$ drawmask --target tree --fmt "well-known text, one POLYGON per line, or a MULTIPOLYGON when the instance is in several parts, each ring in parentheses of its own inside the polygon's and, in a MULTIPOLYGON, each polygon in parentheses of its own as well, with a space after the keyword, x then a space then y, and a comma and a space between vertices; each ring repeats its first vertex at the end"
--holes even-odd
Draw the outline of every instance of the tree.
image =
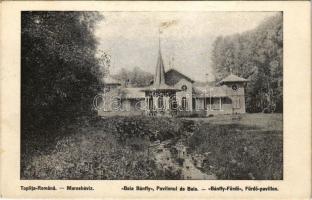
POLYGON ((283 87, 282 83, 283 75, 283 41, 282 14, 278 12, 278 14, 269 18, 264 21, 256 28, 241 34, 237 34, 224 37, 218 37, 214 42, 212 54, 212 61, 216 74, 216 79, 220 80, 229 74, 231 71, 237 75, 241 76, 250 80, 246 89, 246 101, 247 111, 252 112, 283 112, 283 87))
POLYGON ((150 84, 153 79, 153 75, 150 73, 146 72, 140 68, 138 67, 136 67, 132 70, 128 70, 123 68, 116 74, 114 76, 116 79, 123 83, 129 84, 134 87, 142 87, 150 85, 150 84))
POLYGON ((22 131, 31 128, 45 128, 49 126, 58 126, 74 119, 78 116, 92 114, 91 106, 93 97, 100 91, 102 86, 100 81, 103 74, 99 61, 95 56, 97 43, 93 34, 95 27, 97 21, 101 20, 101 15, 95 12, 28 12, 22 12, 21 33, 21 70, 22 74, 21 83, 22 127, 22 131))
POLYGON ((97 55, 98 60, 102 70, 101 71, 103 75, 103 76, 107 76, 110 72, 111 62, 111 56, 109 54, 102 50, 98 50, 97 55))

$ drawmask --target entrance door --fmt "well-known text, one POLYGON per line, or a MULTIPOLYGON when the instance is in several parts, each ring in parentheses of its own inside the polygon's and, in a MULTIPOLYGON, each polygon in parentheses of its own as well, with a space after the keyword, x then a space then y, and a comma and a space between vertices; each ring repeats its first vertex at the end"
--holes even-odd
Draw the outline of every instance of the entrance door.
POLYGON ((233 100, 233 108, 236 109, 240 109, 241 105, 240 102, 240 98, 238 97, 234 97, 233 100))
POLYGON ((177 106, 177 102, 175 96, 173 96, 169 98, 169 107, 171 114, 176 114, 178 105, 177 106))
POLYGON ((151 112, 154 108, 153 99, 151 96, 149 99, 149 103, 148 101, 149 105, 149 109, 151 112))

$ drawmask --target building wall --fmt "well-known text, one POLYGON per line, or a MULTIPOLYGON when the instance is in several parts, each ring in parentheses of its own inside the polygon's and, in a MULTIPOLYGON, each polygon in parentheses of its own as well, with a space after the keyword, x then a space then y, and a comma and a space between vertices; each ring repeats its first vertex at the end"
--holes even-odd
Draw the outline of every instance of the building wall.
MULTIPOLYGON (((180 109, 182 105, 182 98, 185 97, 187 101, 187 108, 186 112, 198 111, 202 112, 203 111, 207 113, 207 115, 212 114, 223 114, 242 113, 246 113, 245 96, 244 87, 244 83, 229 83, 223 84, 227 87, 225 88, 227 97, 221 97, 221 110, 219 106, 220 98, 218 97, 212 98, 211 111, 210 108, 210 99, 206 97, 206 103, 204 98, 193 98, 192 94, 193 90, 193 83, 185 79, 181 79, 174 87, 181 89, 184 84, 187 88, 185 91, 181 91, 176 93, 177 103, 180 109), (233 85, 237 86, 237 90, 233 90, 233 85), (195 102, 195 105, 192 103, 195 102)), ((146 99, 114 99, 111 97, 118 96, 119 92, 119 88, 112 89, 108 92, 105 93, 103 100, 105 102, 105 106, 101 105, 98 106, 102 108, 102 110, 98 111, 99 115, 117 115, 121 115, 117 113, 120 113, 124 112, 124 114, 129 113, 129 115, 134 114, 134 115, 141 114, 145 112, 144 108, 140 110, 134 106, 139 102, 143 107, 146 106, 146 99)))
POLYGON ((221 110, 220 107, 220 97, 215 97, 211 99, 211 107, 210 104, 210 99, 209 97, 205 99, 206 98, 196 98, 195 100, 195 104, 197 111, 205 110, 207 114, 207 115, 212 114, 230 114, 233 112, 232 105, 232 100, 228 97, 221 97, 221 110), (205 109, 205 105, 206 103, 206 107, 205 109))
POLYGON ((188 88, 184 91, 181 91, 176 93, 176 95, 177 103, 179 107, 182 106, 182 98, 185 97, 187 101, 188 108, 186 108, 190 111, 192 111, 192 83, 189 81, 185 79, 181 79, 174 87, 179 88, 177 89, 182 89, 183 84, 184 85, 188 88))
POLYGON ((211 115, 222 114, 232 114, 232 104, 224 104, 223 102, 223 98, 222 101, 221 109, 222 110, 218 109, 207 110, 207 115, 213 114, 211 115))
POLYGON ((245 99, 245 92, 244 83, 238 83, 232 82, 234 83, 229 83, 223 84, 227 86, 226 93, 232 101, 233 108, 232 112, 237 113, 244 113, 246 112, 245 99), (233 85, 235 85, 237 86, 237 90, 233 90, 233 85), (236 102, 239 102, 239 106, 235 106, 236 102))
POLYGON ((113 108, 115 109, 104 110, 98 111, 98 114, 101 116, 120 116, 139 115, 143 115, 145 110, 144 109, 145 102, 144 99, 122 99, 120 102, 120 106, 116 106, 117 104, 113 108), (138 107, 134 106, 137 104, 141 106, 138 107))
POLYGON ((117 105, 119 101, 118 96, 119 96, 119 92, 118 89, 115 89, 111 90, 104 90, 106 91, 96 97, 93 102, 95 106, 96 103, 97 109, 102 111, 103 112, 109 111, 113 111, 116 106, 117 105))
POLYGON ((122 111, 128 111, 139 112, 144 111, 143 108, 144 110, 145 103, 145 99, 123 99, 121 102, 122 111))
POLYGON ((203 98, 195 98, 195 110, 204 110, 205 108, 204 109, 205 102, 204 104, 205 99, 203 98))

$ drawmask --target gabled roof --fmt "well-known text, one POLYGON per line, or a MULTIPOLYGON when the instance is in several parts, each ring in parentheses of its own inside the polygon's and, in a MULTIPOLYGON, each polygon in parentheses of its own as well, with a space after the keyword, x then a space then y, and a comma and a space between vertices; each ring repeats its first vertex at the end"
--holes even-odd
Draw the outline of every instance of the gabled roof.
POLYGON ((169 85, 175 85, 177 83, 183 78, 191 82, 192 83, 194 83, 194 81, 190 78, 178 71, 174 69, 172 69, 168 70, 165 74, 165 83, 169 85))
POLYGON ((233 74, 231 74, 229 75, 223 79, 218 83, 222 83, 221 84, 223 83, 230 82, 248 82, 248 80, 237 76, 233 74))

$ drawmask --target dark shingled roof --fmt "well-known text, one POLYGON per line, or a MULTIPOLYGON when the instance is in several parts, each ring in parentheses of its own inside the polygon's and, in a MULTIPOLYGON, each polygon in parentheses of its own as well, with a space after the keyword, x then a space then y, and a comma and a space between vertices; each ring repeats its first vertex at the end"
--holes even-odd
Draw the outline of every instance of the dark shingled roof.
POLYGON ((191 82, 192 83, 194 83, 194 81, 190 78, 185 75, 174 69, 172 69, 168 70, 165 74, 165 83, 169 85, 174 85, 179 82, 182 78, 187 80, 191 82))

